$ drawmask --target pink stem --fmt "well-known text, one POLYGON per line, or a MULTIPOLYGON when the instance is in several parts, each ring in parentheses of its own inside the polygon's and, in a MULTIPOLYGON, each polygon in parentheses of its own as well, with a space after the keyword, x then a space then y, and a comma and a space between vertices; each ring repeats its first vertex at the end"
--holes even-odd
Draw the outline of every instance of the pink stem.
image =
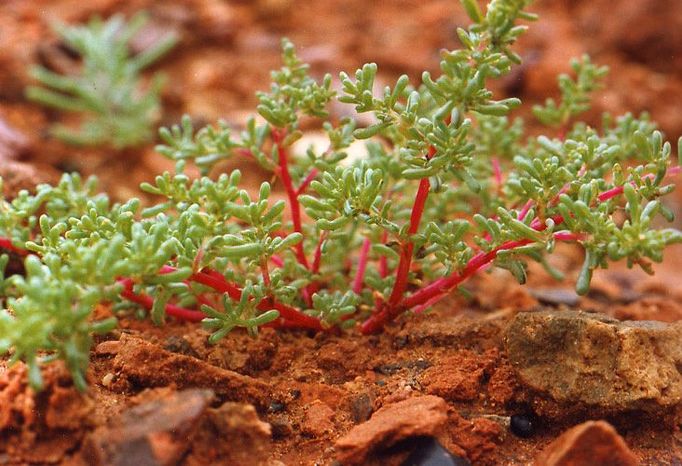
POLYGON ((533 200, 529 199, 523 207, 519 213, 517 219, 521 221, 524 221, 528 213, 532 207, 534 203, 533 200))
POLYGON ((298 195, 303 194, 312 181, 316 178, 319 173, 319 172, 316 168, 312 168, 314 169, 311 169, 307 176, 304 178, 296 191, 296 195, 298 195))
POLYGON ((328 233, 327 231, 324 231, 319 238, 318 243, 314 252, 313 260, 312 265, 312 273, 318 273, 320 269, 322 252, 322 246, 327 237, 328 233))
MULTIPOLYGON (((403 244, 401 252, 400 260, 398 265, 394 287, 388 301, 389 307, 397 305, 402 297, 407 286, 414 247, 414 243, 410 240, 403 244)), ((411 214, 410 222, 410 226, 408 230, 408 235, 412 235, 416 233, 418 229, 430 188, 430 183, 428 178, 423 178, 420 182, 411 214)))
POLYGON ((276 267, 280 268, 284 267, 284 262, 282 258, 280 256, 276 255, 272 255, 270 259, 276 267))
MULTIPOLYGON (((370 334, 378 332, 388 322, 406 310, 426 303, 439 296, 443 296, 450 290, 471 276, 480 269, 486 266, 496 258, 499 251, 514 249, 535 242, 529 238, 521 240, 509 241, 487 252, 482 251, 472 257, 461 272, 452 274, 446 277, 440 278, 401 301, 399 305, 386 307, 370 317, 361 325, 360 330, 362 334, 370 334)), ((558 232, 554 235, 563 240, 571 240, 580 239, 579 235, 567 232, 558 232)), ((531 227, 538 231, 546 230, 546 225, 537 218, 531 223, 531 227)), ((552 218, 557 225, 563 222, 563 218, 559 215, 552 218)))
MULTIPOLYGON (((298 194, 293 185, 288 166, 288 153, 285 147, 282 145, 284 137, 284 130, 272 128, 272 136, 273 140, 277 146, 279 169, 278 174, 283 184, 288 197, 294 229, 295 232, 302 233, 301 210, 300 204, 298 200, 298 194)), ((302 241, 295 245, 296 255, 298 260, 306 269, 310 268, 305 254, 302 241)))
POLYGON ((0 249, 4 249, 22 256, 25 256, 29 254, 29 252, 23 249, 17 247, 13 245, 11 239, 3 237, 0 237, 0 249))
MULTIPOLYGON (((149 310, 152 310, 154 299, 146 294, 136 294, 133 290, 133 281, 128 278, 119 280, 119 283, 123 284, 124 288, 121 292, 121 297, 138 304, 149 310)), ((166 304, 165 310, 166 314, 177 318, 183 320, 191 322, 199 322, 206 317, 203 312, 184 308, 173 304, 166 304)))

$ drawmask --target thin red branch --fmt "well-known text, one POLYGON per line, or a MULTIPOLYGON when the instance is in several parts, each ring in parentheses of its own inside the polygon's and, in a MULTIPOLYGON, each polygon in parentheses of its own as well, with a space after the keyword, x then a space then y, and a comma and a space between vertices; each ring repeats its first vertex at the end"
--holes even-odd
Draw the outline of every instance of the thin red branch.
POLYGON ((312 181, 316 178, 319 172, 316 168, 312 168, 308 174, 301 182, 296 192, 296 196, 303 194, 312 181))
POLYGON ((267 258, 263 257, 261 261, 261 271, 264 284, 266 287, 270 287, 271 283, 267 258))
POLYGON ((272 255, 270 259, 276 267, 280 268, 284 267, 284 262, 282 258, 280 256, 276 255, 272 255))
POLYGON ((314 252, 312 264, 312 273, 318 273, 320 269, 322 252, 322 246, 328 235, 328 231, 324 231, 320 236, 318 243, 314 252))
MULTIPOLYGON (((360 329, 363 334, 370 334, 378 332, 388 322, 392 320, 404 311, 429 302, 433 303, 432 299, 439 296, 443 297, 446 293, 467 279, 479 270, 492 262, 500 251, 515 249, 535 242, 529 238, 521 240, 509 241, 487 252, 482 251, 471 258, 462 271, 436 280, 403 300, 398 305, 385 307, 369 318, 361 325, 360 329)), ((559 240, 568 241, 580 239, 580 235, 567 232, 556 232, 553 237, 559 240)), ((538 231, 545 231, 546 225, 537 218, 531 223, 531 227, 538 231)), ((560 215, 552 218, 556 226, 564 222, 560 215)))
MULTIPOLYGON (((149 310, 152 309, 154 300, 150 296, 143 294, 138 294, 133 291, 133 282, 131 278, 120 279, 119 281, 124 287, 120 294, 124 298, 135 303, 140 305, 149 310)), ((192 322, 199 322, 206 317, 203 312, 189 309, 169 303, 170 304, 166 304, 165 311, 167 315, 175 317, 181 320, 192 322)))
MULTIPOLYGON (((277 173, 283 184, 288 197, 294 229, 295 232, 302 233, 301 208, 298 198, 298 194, 293 185, 288 166, 288 152, 283 145, 284 135, 284 130, 272 128, 272 138, 277 147, 279 169, 277 173)), ((310 269, 304 250, 302 241, 295 245, 296 256, 298 260, 306 269, 310 269)))
POLYGON ((533 200, 529 199, 518 214, 517 219, 521 221, 524 221, 528 213, 532 207, 534 203, 533 200))
MULTIPOLYGON (((396 274, 396 278, 393 289, 388 301, 388 306, 392 307, 398 304, 406 290, 414 248, 414 244, 410 239, 402 245, 400 258, 396 274)), ((420 182, 410 218, 410 226, 407 234, 412 235, 417 232, 421 219, 430 188, 430 183, 428 178, 424 178, 420 182)))
POLYGON ((21 248, 17 248, 17 247, 13 245, 11 239, 3 237, 0 237, 0 249, 4 249, 22 256, 26 256, 30 253, 28 251, 21 248))

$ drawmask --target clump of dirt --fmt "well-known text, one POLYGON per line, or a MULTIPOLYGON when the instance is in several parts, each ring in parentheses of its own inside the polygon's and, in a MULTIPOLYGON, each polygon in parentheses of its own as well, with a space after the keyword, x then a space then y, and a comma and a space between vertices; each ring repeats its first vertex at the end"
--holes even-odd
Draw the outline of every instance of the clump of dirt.
POLYGON ((0 457, 4 456, 12 463, 56 463, 62 460, 64 456, 77 447, 86 431, 93 427, 93 415, 95 407, 92 397, 77 391, 73 385, 69 373, 62 363, 48 364, 43 372, 44 389, 38 393, 28 386, 28 369, 24 364, 20 363, 8 368, 4 363, 0 363, 0 457))

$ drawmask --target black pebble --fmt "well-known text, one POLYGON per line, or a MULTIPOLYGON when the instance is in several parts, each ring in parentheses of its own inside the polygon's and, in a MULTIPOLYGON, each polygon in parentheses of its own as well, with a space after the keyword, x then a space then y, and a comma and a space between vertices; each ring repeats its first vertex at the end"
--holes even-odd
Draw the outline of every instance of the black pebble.
POLYGON ((536 423, 532 415, 522 414, 516 414, 511 416, 510 421, 510 429, 512 433, 519 437, 524 438, 529 438, 534 434, 536 423))
POLYGON ((403 462, 401 466, 471 466, 471 464, 467 459, 455 456, 446 449, 433 437, 422 437, 413 439, 414 445, 412 452, 407 459, 403 462))
POLYGON ((283 411, 286 409, 286 405, 283 403, 276 401, 272 401, 269 406, 268 408, 268 412, 273 413, 278 413, 283 411))

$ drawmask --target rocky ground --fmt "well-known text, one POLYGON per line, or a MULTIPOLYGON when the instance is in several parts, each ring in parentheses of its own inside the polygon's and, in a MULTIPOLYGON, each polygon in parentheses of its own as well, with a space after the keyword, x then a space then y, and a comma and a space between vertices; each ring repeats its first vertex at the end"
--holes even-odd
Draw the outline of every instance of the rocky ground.
MULTIPOLYGON (((682 464, 682 325, 682 286, 678 278, 682 252, 673 248, 653 278, 620 265, 596 275, 590 295, 580 299, 570 287, 581 260, 576 249, 565 247, 553 260, 569 276, 566 283, 557 283, 533 269, 528 287, 516 286, 505 273, 485 274, 469 283, 472 298, 454 297, 431 313, 399 321, 382 335, 371 337, 265 330, 256 341, 238 332, 216 346, 207 345, 205 332, 191 324, 173 323, 159 329, 144 321, 129 320, 93 348, 89 393, 79 395, 59 364, 46 369, 47 390, 37 395, 26 386, 25 367, 0 361, 0 464, 205 465, 422 464, 418 456, 435 447, 432 438, 458 458, 453 464, 495 465, 682 464)), ((47 127, 65 117, 24 100, 28 63, 40 63, 56 70, 68 70, 74 60, 49 30, 50 20, 82 22, 94 14, 148 10, 151 20, 136 41, 138 48, 171 29, 180 36, 180 45, 155 68, 167 74, 162 124, 172 124, 187 112, 199 124, 223 118, 239 126, 254 107, 253 91, 268 87, 268 71, 279 66, 279 38, 285 34, 295 42, 316 75, 354 69, 368 61, 377 61, 385 83, 404 71, 417 80, 422 70, 437 71, 438 49, 456 45, 452 29, 468 21, 454 0, 368 2, 356 0, 179 0, 171 2, 156 0, 6 0, 0 7, 0 170, 7 195, 68 170, 99 174, 104 188, 117 199, 137 195, 137 185, 168 165, 150 146, 124 151, 69 147, 49 137, 47 127)), ((499 95, 520 95, 527 105, 556 94, 555 73, 568 70, 568 59, 586 52, 611 67, 606 89, 600 92, 587 119, 598 125, 600 112, 649 111, 673 141, 682 131, 682 7, 678 0, 575 0, 558 2, 538 1, 535 9, 542 17, 518 46, 526 63, 497 87, 499 95)), ((254 184, 264 175, 253 167, 244 168, 254 184)), ((682 214, 679 193, 673 209, 682 214)))

